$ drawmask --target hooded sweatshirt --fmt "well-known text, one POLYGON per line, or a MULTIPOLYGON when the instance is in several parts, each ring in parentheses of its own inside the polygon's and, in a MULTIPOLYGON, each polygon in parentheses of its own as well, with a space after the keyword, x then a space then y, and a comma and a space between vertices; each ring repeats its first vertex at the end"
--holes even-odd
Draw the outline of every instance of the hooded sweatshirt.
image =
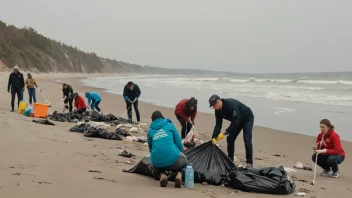
POLYGON ((178 160, 183 149, 182 141, 176 128, 169 118, 166 119, 160 118, 154 121, 150 126, 147 137, 148 139, 148 144, 150 151, 150 156, 153 166, 158 168, 162 168, 170 166, 174 164, 178 160))
POLYGON ((322 155, 340 155, 344 157, 345 157, 345 153, 342 147, 342 146, 339 135, 333 130, 330 130, 323 136, 323 133, 320 133, 317 138, 316 142, 318 145, 318 149, 327 149, 327 151, 326 153, 322 153, 322 155), (320 143, 323 137, 324 138, 324 139, 321 145, 320 144, 320 143))
POLYGON ((96 92, 86 92, 85 95, 88 100, 88 104, 90 108, 92 104, 91 105, 92 101, 94 102, 102 100, 101 99, 100 95, 96 92))

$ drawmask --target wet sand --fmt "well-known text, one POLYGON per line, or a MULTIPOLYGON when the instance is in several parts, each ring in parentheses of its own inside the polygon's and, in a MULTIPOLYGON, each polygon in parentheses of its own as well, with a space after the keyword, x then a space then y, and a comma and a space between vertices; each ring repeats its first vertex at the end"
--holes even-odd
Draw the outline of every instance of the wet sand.
MULTIPOLYGON (((171 182, 167 188, 160 188, 158 181, 139 175, 123 173, 122 169, 132 167, 124 162, 129 159, 118 156, 117 146, 122 146, 128 151, 138 155, 136 162, 148 153, 148 147, 142 144, 125 141, 120 141, 85 138, 82 134, 71 133, 67 130, 75 124, 55 122, 56 126, 48 126, 32 123, 32 119, 19 114, 10 112, 10 95, 6 92, 8 73, 0 73, 0 83, 3 88, 1 92, 0 109, 1 113, 0 125, 2 129, 0 135, 0 197, 37 197, 82 197, 86 198, 95 197, 179 197, 191 196, 195 198, 206 197, 278 197, 278 196, 240 192, 233 194, 233 189, 207 185, 196 184, 194 190, 180 189, 174 189, 171 182)), ((316 141, 313 137, 260 127, 255 127, 253 132, 254 162, 254 167, 279 166, 292 167, 297 161, 315 167, 311 160, 312 151, 311 146, 316 141)), ((107 93, 102 90, 82 86, 78 81, 85 75, 44 74, 39 76, 33 75, 38 78, 38 83, 52 104, 50 112, 55 110, 62 111, 63 105, 61 86, 61 82, 66 82, 72 85, 75 91, 82 95, 86 91, 98 91, 102 97, 101 107, 104 114, 112 113, 118 116, 125 112, 125 105, 122 96, 107 93)), ((318 176, 322 169, 319 168, 315 186, 310 185, 314 172, 302 170, 289 174, 295 181, 298 190, 303 189, 309 191, 305 197, 349 197, 351 192, 352 172, 352 162, 349 158, 349 151, 352 151, 352 143, 342 142, 347 155, 344 162, 340 167, 340 178, 335 179, 318 176)), ((215 120, 213 114, 199 113, 196 119, 196 128, 202 140, 209 140, 213 129, 215 120)), ((150 115, 155 110, 160 110, 165 116, 177 121, 173 113, 173 109, 161 107, 141 102, 140 107, 142 122, 150 123, 150 115)), ((244 147, 241 134, 236 141, 236 155, 241 161, 245 161, 244 147)), ((44 102, 44 99, 37 90, 37 102, 44 102)), ((220 143, 220 148, 225 149, 227 142, 223 139, 220 143)), ((178 122, 174 123, 180 129, 178 122)), ((229 122, 224 122, 226 128, 229 122)), ((28 98, 27 91, 24 95, 28 98)), ((287 197, 293 197, 293 193, 287 197)))

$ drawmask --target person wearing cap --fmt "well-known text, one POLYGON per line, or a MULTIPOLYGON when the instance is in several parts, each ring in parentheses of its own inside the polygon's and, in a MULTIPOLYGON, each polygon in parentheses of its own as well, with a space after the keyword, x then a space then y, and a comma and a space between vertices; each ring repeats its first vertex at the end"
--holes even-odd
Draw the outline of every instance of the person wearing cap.
POLYGON ((33 100, 35 104, 36 102, 36 86, 38 89, 38 87, 35 80, 29 72, 27 75, 27 77, 25 81, 26 86, 27 84, 27 88, 29 96, 29 102, 31 105, 33 100))
POLYGON ((11 112, 14 112, 14 107, 15 97, 17 93, 18 102, 18 106, 23 97, 23 93, 25 85, 24 80, 23 74, 19 72, 19 68, 18 66, 14 66, 14 71, 10 74, 8 82, 8 87, 7 91, 10 93, 11 90, 11 112))
POLYGON ((73 96, 73 90, 71 86, 65 83, 64 82, 62 91, 63 93, 63 98, 69 99, 65 101, 68 101, 69 105, 69 112, 72 112, 73 110, 73 99, 72 94, 73 96))
POLYGON ((72 96, 75 102, 74 105, 75 103, 75 108, 77 109, 77 113, 79 114, 83 114, 86 110, 86 105, 82 97, 77 94, 79 93, 74 93, 73 96, 72 96))
POLYGON ((228 156, 232 161, 234 160, 235 146, 235 141, 237 137, 243 128, 243 137, 245 146, 246 154, 246 159, 247 167, 253 167, 253 159, 252 136, 252 132, 254 121, 254 116, 252 110, 248 107, 239 101, 235 99, 230 98, 226 99, 222 99, 217 95, 212 95, 209 100, 210 107, 214 107, 216 119, 216 124, 213 132, 212 139, 213 145, 219 140, 223 139, 224 135, 228 135, 227 138, 227 148, 228 156), (224 133, 220 133, 222 127, 223 119, 225 119, 231 122, 229 126, 224 133))
POLYGON ((172 122, 168 117, 166 120, 160 111, 154 111, 151 117, 152 122, 148 131, 147 135, 147 139, 148 145, 150 152, 150 157, 152 164, 155 168, 161 172, 160 183, 160 187, 166 187, 168 182, 167 176, 165 174, 166 171, 177 171, 177 175, 175 181, 175 187, 180 189, 182 182, 182 170, 187 164, 187 157, 182 153, 183 149, 182 141, 176 128, 172 122))
POLYGON ((184 99, 179 102, 176 106, 174 113, 176 117, 180 123, 182 127, 181 131, 181 135, 182 139, 184 139, 192 128, 192 122, 194 125, 194 121, 197 113, 197 100, 193 97, 189 98, 191 99, 184 99))
POLYGON ((138 100, 141 94, 141 91, 138 85, 130 81, 125 86, 123 92, 123 96, 125 100, 126 104, 126 109, 128 114, 129 122, 132 123, 132 104, 135 110, 137 120, 137 124, 141 123, 140 122, 140 114, 138 106, 138 100))

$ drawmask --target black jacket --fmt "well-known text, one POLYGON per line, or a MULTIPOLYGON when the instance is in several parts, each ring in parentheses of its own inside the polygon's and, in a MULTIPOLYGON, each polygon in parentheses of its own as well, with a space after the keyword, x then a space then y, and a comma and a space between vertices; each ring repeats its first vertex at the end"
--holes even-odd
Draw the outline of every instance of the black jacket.
POLYGON ((135 100, 135 99, 140 97, 141 93, 141 91, 138 85, 136 84, 134 84, 134 89, 131 91, 127 86, 127 85, 124 87, 123 96, 125 98, 126 102, 129 102, 135 100))
POLYGON ((67 97, 71 97, 73 94, 73 90, 71 86, 69 85, 68 84, 66 90, 64 87, 62 90, 64 98, 66 96, 67 97))
POLYGON ((220 134, 222 126, 223 120, 224 119, 225 119, 231 122, 230 126, 226 129, 226 133, 230 133, 234 131, 234 130, 240 122, 244 122, 255 119, 251 109, 239 101, 235 99, 221 99, 223 103, 223 105, 222 110, 215 110, 216 121, 216 125, 213 132, 213 138, 215 138, 220 134))
POLYGON ((8 84, 8 89, 9 91, 11 87, 11 90, 22 90, 24 87, 25 86, 23 74, 19 72, 18 73, 14 73, 14 72, 10 74, 8 84))

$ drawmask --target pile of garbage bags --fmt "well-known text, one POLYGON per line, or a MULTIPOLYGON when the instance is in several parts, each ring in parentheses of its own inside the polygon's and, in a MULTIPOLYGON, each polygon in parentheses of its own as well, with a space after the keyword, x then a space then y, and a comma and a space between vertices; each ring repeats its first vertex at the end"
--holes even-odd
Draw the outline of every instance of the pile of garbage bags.
MULTIPOLYGON (((233 162, 229 159, 223 151, 209 141, 194 148, 184 151, 184 153, 187 157, 188 163, 192 163, 194 171, 194 179, 195 183, 201 183, 206 182, 212 185, 224 185, 238 190, 261 193, 276 194, 289 194, 293 192, 295 188, 295 184, 288 178, 286 173, 282 167, 277 168, 271 167, 269 168, 255 169, 237 168, 233 162)), ((135 173, 152 177, 157 180, 160 179, 160 174, 152 165, 149 157, 145 157, 134 167, 128 170, 124 170, 124 172, 131 173, 135 173)), ((175 177, 175 173, 168 172, 168 179, 172 181, 175 177)))
POLYGON ((86 137, 91 137, 107 139, 116 140, 123 140, 123 137, 129 136, 129 134, 124 130, 120 128, 119 128, 114 132, 110 132, 106 129, 102 128, 98 128, 91 126, 92 125, 88 123, 84 123, 73 127, 68 131, 73 132, 84 133, 82 134, 86 137))
POLYGON ((79 121, 83 121, 87 122, 91 121, 100 122, 110 123, 115 125, 124 124, 128 123, 128 120, 124 118, 120 117, 118 118, 111 114, 106 115, 102 115, 95 111, 91 111, 91 115, 87 112, 83 113, 85 114, 80 114, 76 112, 62 113, 60 113, 56 111, 55 111, 48 117, 52 120, 60 122, 71 122, 75 123, 79 121))

